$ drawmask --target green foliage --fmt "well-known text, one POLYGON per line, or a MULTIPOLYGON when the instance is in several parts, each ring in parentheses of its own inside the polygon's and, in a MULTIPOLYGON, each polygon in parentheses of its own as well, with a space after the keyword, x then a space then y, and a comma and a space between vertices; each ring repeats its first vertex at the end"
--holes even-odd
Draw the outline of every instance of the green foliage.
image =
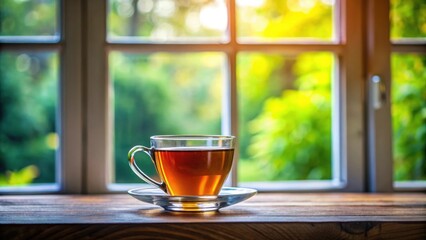
POLYGON ((249 151, 254 159, 261 162, 266 172, 265 176, 271 176, 266 180, 295 180, 318 179, 329 179, 331 176, 331 129, 331 112, 329 92, 302 91, 286 90, 281 98, 273 98, 268 100, 261 115, 253 121, 250 125, 254 134, 252 143, 249 147, 249 151))
MULTIPOLYGON (((238 68, 237 67, 238 84, 239 124, 240 128, 239 133, 240 157, 243 159, 247 159, 251 156, 247 150, 252 134, 249 132, 247 124, 258 116, 262 110, 264 103, 269 97, 280 96, 283 88, 285 88, 286 83, 282 81, 280 69, 285 69, 287 65, 290 65, 294 61, 287 59, 287 62, 283 57, 275 55, 268 55, 253 53, 240 53, 237 58, 238 68)), ((247 170, 241 171, 246 175, 247 170)))
POLYGON ((35 53, 1 52, 0 57, 0 143, 0 172, 15 171, 30 165, 36 165, 41 174, 33 180, 36 182, 55 182, 55 151, 57 147, 56 133, 56 109, 58 101, 58 56, 54 53, 35 53))
POLYGON ((47 36, 52 36, 58 34, 58 18, 57 13, 59 9, 59 5, 57 0, 2 0, 0 6, 0 36, 30 36, 34 35, 47 36))
MULTIPOLYGON (((282 82, 282 72, 278 69, 286 69, 294 74, 295 80, 293 84, 281 90, 278 96, 268 96, 259 109, 243 105, 242 111, 251 111, 255 117, 242 126, 241 132, 246 134, 251 141, 241 146, 242 154, 241 164, 239 168, 240 180, 245 181, 290 180, 321 179, 330 179, 331 175, 331 76, 332 56, 326 53, 322 54, 305 54, 295 57, 285 58, 281 57, 281 65, 271 65, 279 68, 271 71, 278 72, 282 82), (290 69, 285 67, 286 62, 292 64, 290 69), (246 160, 251 164, 245 164, 246 160)), ((244 94, 246 87, 251 88, 245 82, 239 90, 244 94)), ((248 94, 240 99, 243 102, 254 95, 248 94)), ((271 88, 280 89, 278 84, 266 84, 271 88)), ((254 56, 251 61, 258 61, 260 56, 254 56)), ((276 55, 272 55, 271 61, 276 62, 276 55)), ((266 85, 257 84, 259 90, 266 85)), ((265 60, 271 56, 265 56, 265 60)))
POLYGON ((12 172, 14 171, 7 171, 5 175, 0 174, 0 186, 9 186, 26 185, 33 182, 33 181, 37 176, 38 175, 38 171, 37 167, 33 165, 30 165, 18 171, 12 172))
POLYGON ((394 169, 394 176, 395 180, 426 180, 426 80, 426 57, 421 55, 395 54, 392 58, 393 79, 392 80, 392 105, 393 137, 394 169))
MULTIPOLYGON (((155 1, 109 0, 109 6, 111 10, 108 16, 108 27, 109 29, 108 33, 110 37, 126 37, 130 36, 142 39, 160 40, 167 39, 176 39, 182 37, 209 37, 220 38, 224 36, 223 32, 217 29, 207 27, 203 25, 199 18, 199 12, 206 7, 225 7, 214 0, 189 1, 185 0, 161 1, 155 1)), ((224 20, 219 18, 213 21, 217 22, 224 20)))
POLYGON ((390 16, 391 24, 391 38, 395 39, 406 38, 420 38, 418 37, 426 38, 426 1, 420 0, 390 0, 391 6, 390 16))
MULTIPOLYGON (((398 181, 417 180, 426 180, 426 81, 426 59, 425 55, 401 54, 393 54, 392 59, 392 112, 393 136, 394 179, 398 181)), ((410 0, 406 1, 398 0, 392 0, 390 17, 391 21, 391 36, 393 39, 410 38, 426 38, 426 2, 418 0, 410 0)))
POLYGON ((330 40, 333 36, 333 9, 331 4, 326 1, 294 1, 290 0, 286 1, 265 0, 263 5, 253 7, 241 0, 241 6, 239 6, 237 14, 238 34, 243 37, 255 37, 267 39, 300 38, 309 38, 330 40))

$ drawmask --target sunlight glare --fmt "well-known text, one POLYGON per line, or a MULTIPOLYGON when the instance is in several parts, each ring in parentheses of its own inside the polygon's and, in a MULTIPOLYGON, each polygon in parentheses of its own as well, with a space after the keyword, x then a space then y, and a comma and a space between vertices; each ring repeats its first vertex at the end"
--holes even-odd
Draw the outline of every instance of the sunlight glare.
POLYGON ((335 4, 335 0, 321 0, 322 3, 328 5, 334 5, 335 4))
POLYGON ((237 0, 236 2, 238 6, 243 7, 250 7, 257 8, 263 5, 264 4, 264 0, 237 0))
POLYGON ((317 1, 315 0, 288 0, 287 2, 287 6, 291 11, 296 12, 308 12, 315 6, 317 1))
POLYGON ((161 40, 166 40, 176 35, 176 33, 173 26, 167 23, 160 23, 153 32, 152 35, 153 37, 158 39, 161 40))
POLYGON ((139 12, 143 13, 147 13, 151 12, 154 6, 154 4, 153 0, 139 0, 137 4, 137 8, 139 12))
POLYGON ((59 148, 59 137, 57 133, 54 132, 50 132, 46 137, 46 145, 47 145, 49 149, 55 150, 59 148))
POLYGON ((20 54, 16 59, 16 68, 19 72, 23 72, 28 71, 31 65, 31 58, 26 54, 20 54))
POLYGON ((202 25, 207 28, 215 30, 224 31, 227 29, 228 20, 227 17, 227 9, 225 4, 221 1, 217 1, 213 3, 205 6, 201 9, 200 14, 200 19, 201 25, 202 25))
POLYGON ((155 14, 159 16, 168 18, 174 15, 176 10, 176 6, 174 1, 170 0, 161 0, 156 2, 155 10, 155 14))
POLYGON ((199 21, 200 17, 199 15, 200 15, 198 11, 193 11, 188 13, 185 19, 185 22, 188 27, 192 32, 196 32, 200 31, 201 26, 199 21))
POLYGON ((134 13, 134 9, 130 0, 122 0, 117 2, 117 11, 118 15, 124 18, 130 18, 134 13))

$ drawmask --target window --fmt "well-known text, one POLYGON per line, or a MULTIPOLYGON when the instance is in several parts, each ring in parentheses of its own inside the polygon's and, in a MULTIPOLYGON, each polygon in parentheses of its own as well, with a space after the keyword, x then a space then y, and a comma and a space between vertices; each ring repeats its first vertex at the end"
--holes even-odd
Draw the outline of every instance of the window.
POLYGON ((423 10, 426 9, 426 3, 419 1, 414 1, 408 2, 393 0, 391 2, 390 15, 390 35, 392 44, 391 63, 391 73, 392 133, 393 144, 392 145, 395 187, 398 188, 418 188, 426 185, 426 124, 425 120, 426 102, 426 50, 425 46, 426 40, 426 15, 423 10))
POLYGON ((79 47, 80 43, 79 12, 73 12, 81 6, 70 1, 46 0, 28 1, 9 0, 1 2, 0 11, 0 96, 1 100, 0 115, 0 192, 81 192, 82 171, 82 110, 81 75, 80 68, 81 56, 79 47), (71 21, 74 25, 70 26, 71 21))
POLYGON ((59 150, 59 128, 58 124, 59 102, 59 76, 60 54, 58 40, 60 31, 58 17, 59 1, 5 1, 6 8, 2 6, 0 11, 0 40, 8 42, 0 53, 0 66, 1 70, 0 90, 1 106, 0 137, 1 141, 0 154, 0 186, 11 186, 30 183, 41 184, 48 184, 53 187, 58 181, 56 156, 59 150))
MULTIPOLYGON (((421 1, 375 1, 357 2, 345 0, 278 1, 274 0, 146 0, 34 1, 11 0, 0 8, 1 74, 1 84, 8 87, 12 81, 19 94, 8 95, 11 91, 2 89, 2 109, 17 109, 16 101, 30 108, 25 114, 10 112, 1 115, 2 137, 8 141, 2 147, 24 154, 20 149, 28 149, 26 141, 13 142, 16 131, 9 124, 15 113, 39 128, 35 138, 41 146, 37 149, 50 157, 32 152, 39 172, 39 177, 33 176, 32 183, 57 183, 57 189, 66 192, 102 192, 128 189, 130 184, 141 184, 141 180, 132 173, 127 162, 127 151, 136 144, 149 145, 149 136, 160 134, 235 134, 239 140, 235 166, 228 184, 253 187, 263 190, 358 191, 393 191, 393 179, 397 180, 395 187, 423 188, 425 177, 424 132, 425 92, 425 18, 421 1), (34 64, 40 64, 41 73, 33 74, 34 64), (44 169, 39 162, 48 161, 50 168, 44 169), (13 102, 3 101, 13 97, 19 99, 13 102), (41 101, 37 108, 28 106, 41 101), (32 97, 26 102, 17 98, 32 97), (43 180, 44 172, 49 180, 43 180)), ((24 168, 26 156, 14 155, 8 150, 8 155, 0 160, 1 175, 12 176, 5 171, 24 169, 17 174, 35 173, 34 168, 24 168)), ((155 177, 155 170, 150 161, 141 158, 140 165, 155 177)))

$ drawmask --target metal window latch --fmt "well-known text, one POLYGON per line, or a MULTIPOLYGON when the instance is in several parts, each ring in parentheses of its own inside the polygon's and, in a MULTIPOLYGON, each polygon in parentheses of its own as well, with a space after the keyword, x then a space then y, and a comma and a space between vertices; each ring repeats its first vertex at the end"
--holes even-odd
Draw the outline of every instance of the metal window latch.
POLYGON ((380 109, 382 106, 386 101, 386 89, 385 85, 380 76, 377 75, 373 75, 370 80, 371 102, 374 109, 380 109))

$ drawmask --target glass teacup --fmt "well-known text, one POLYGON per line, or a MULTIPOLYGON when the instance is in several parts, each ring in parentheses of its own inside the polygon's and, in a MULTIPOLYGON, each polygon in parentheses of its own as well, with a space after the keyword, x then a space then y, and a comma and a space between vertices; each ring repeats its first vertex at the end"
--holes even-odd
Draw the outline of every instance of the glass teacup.
POLYGON ((148 183, 153 185, 161 189, 166 193, 172 196, 217 196, 219 193, 232 167, 235 143, 235 136, 206 135, 160 135, 151 137, 151 147, 139 146, 135 146, 128 152, 128 158, 131 169, 135 172, 135 174, 148 183), (153 162, 160 178, 161 182, 155 181, 147 175, 137 166, 134 156, 138 151, 142 151, 149 155, 153 162))

